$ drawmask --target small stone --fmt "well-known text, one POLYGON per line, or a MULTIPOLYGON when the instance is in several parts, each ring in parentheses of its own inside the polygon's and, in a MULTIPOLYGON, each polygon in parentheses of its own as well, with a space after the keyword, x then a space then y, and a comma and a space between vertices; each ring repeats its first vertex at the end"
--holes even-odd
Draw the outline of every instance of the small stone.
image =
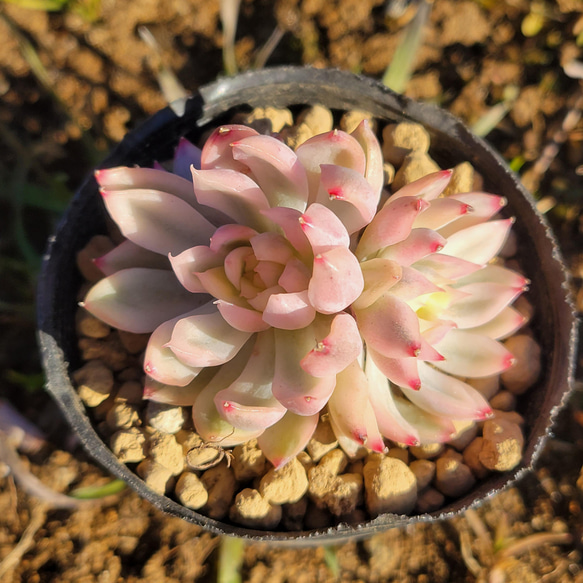
POLYGON ((418 492, 420 492, 429 486, 435 475, 436 468, 435 463, 429 460, 422 459, 413 461, 410 465, 410 468, 416 478, 418 492))
POLYGON ((332 450, 338 447, 338 442, 328 421, 320 420, 313 435, 307 444, 306 449, 313 461, 317 462, 325 455, 332 450))
POLYGON ((146 442, 146 438, 143 432, 139 428, 132 427, 128 429, 121 430, 112 435, 110 442, 110 446, 112 451, 121 463, 138 463, 145 459, 146 455, 145 450, 146 442))
POLYGON ((138 412, 134 406, 130 405, 123 401, 119 401, 114 403, 112 407, 108 411, 106 415, 106 424, 114 431, 118 429, 126 429, 133 426, 137 426, 141 424, 141 421, 138 412))
POLYGON ((296 503, 305 494, 308 489, 308 480, 306 471, 296 457, 280 468, 270 470, 261 480, 259 488, 260 493, 271 503, 276 504, 296 503))
POLYGON ((106 324, 85 310, 83 309, 79 309, 76 314, 76 328, 78 335, 93 338, 105 338, 111 331, 111 327, 106 324))
POLYGON ((337 475, 344 471, 348 462, 346 454, 340 449, 334 449, 325 455, 320 461, 318 465, 319 471, 324 471, 333 475, 337 475))
POLYGON ((514 303, 513 306, 525 319, 525 324, 531 321, 534 314, 534 307, 532 303, 527 299, 525 295, 521 295, 514 303))
POLYGON ((477 436, 478 430, 477 424, 473 421, 464 421, 454 420, 453 423, 456 430, 456 435, 447 443, 459 451, 463 451, 472 440, 477 436))
POLYGON ((440 167, 432 160, 428 154, 409 154, 405 159, 403 163, 395 175, 392 185, 393 192, 408 184, 417 180, 429 174, 439 171, 440 167))
POLYGON ((361 474, 343 474, 336 477, 332 490, 328 492, 325 498, 325 503, 330 512, 335 516, 347 514, 355 510, 362 498, 363 484, 363 479, 361 474))
POLYGON ((372 115, 368 112, 360 110, 351 110, 344 113, 339 124, 340 129, 350 134, 358 127, 363 120, 367 120, 373 132, 376 132, 376 121, 372 115))
POLYGON ((420 124, 409 122, 402 122, 400 123, 387 125, 384 129, 382 135, 382 147, 384 160, 395 166, 400 166, 404 161, 406 156, 415 153, 423 154, 428 152, 430 141, 430 137, 427 131, 420 124))
POLYGON ((96 266, 93 260, 102 256, 110 251, 114 248, 114 244, 109 237, 101 235, 97 235, 92 237, 86 246, 80 251, 77 254, 76 260, 77 266, 83 277, 90 282, 96 282, 102 279, 104 276, 103 272, 96 266))
POLYGON ((485 422, 483 430, 483 441, 481 450, 479 454, 479 459, 486 468, 497 471, 508 471, 516 467, 520 462, 522 458, 522 450, 524 442, 524 438, 520 427, 516 424, 502 418, 496 418, 485 422))
POLYGON ((444 457, 446 458, 439 458, 436 462, 436 474, 434 482, 435 486, 442 494, 453 498, 457 498, 468 492, 475 483, 475 479, 469 467, 456 459, 444 457))
POLYGON ((492 408, 500 410, 507 412, 512 411, 516 408, 517 400, 515 395, 509 391, 503 390, 498 393, 491 399, 490 404, 492 408))
POLYGON ((294 125, 293 118, 291 111, 287 108, 261 107, 257 107, 246 117, 246 123, 250 125, 257 120, 269 120, 271 127, 271 132, 279 133, 284 127, 288 126, 290 127, 294 125))
POLYGON ((386 185, 392 184, 396 173, 395 167, 387 162, 383 163, 383 184, 386 185))
MULTIPOLYGON (((523 428, 525 424, 525 418, 516 411, 505 411, 493 409, 493 418, 501 420, 505 420, 509 422, 517 425, 522 428, 523 428)), ((486 422, 482 422, 482 425, 486 422)))
POLYGON ((441 443, 434 443, 430 444, 426 444, 419 446, 413 446, 409 448, 411 454, 418 459, 432 459, 438 457, 443 451, 445 446, 441 443))
POLYGON ((114 380, 112 371, 101 361, 95 360, 88 362, 81 368, 74 372, 72 376, 78 388, 79 396, 88 407, 95 407, 107 399, 113 388, 114 380))
POLYGON ((178 475, 182 473, 185 461, 182 446, 176 440, 175 436, 170 434, 159 432, 155 432, 150 436, 149 443, 149 454, 152 459, 161 465, 169 469, 173 475, 178 475))
POLYGON ((306 513, 308 505, 308 500, 305 496, 298 501, 292 504, 281 505, 283 513, 282 520, 282 528, 288 531, 299 531, 303 530, 303 525, 304 517, 306 513))
POLYGON ((119 337, 122 344, 125 349, 131 354, 137 354, 145 350, 146 347, 151 334, 137 334, 129 332, 122 330, 118 330, 119 337))
POLYGON ((159 494, 164 495, 171 487, 173 480, 173 476, 169 469, 161 465, 150 459, 145 459, 137 466, 136 471, 144 481, 148 487, 159 494))
POLYGON ((183 408, 179 406, 170 405, 149 400, 146 411, 146 418, 147 422, 152 428, 164 433, 173 434, 177 433, 183 427, 185 420, 185 412, 183 408))
POLYGON ((532 337, 524 334, 518 334, 508 339, 503 345, 514 355, 515 363, 512 367, 501 374, 501 380, 505 387, 515 395, 521 395, 534 385, 539 377, 541 370, 541 347, 532 337))
POLYGON ((177 481, 175 488, 175 493, 182 504, 187 507, 196 510, 202 508, 208 501, 208 493, 203 484, 196 474, 189 472, 185 472, 180 475, 177 481))
POLYGON ((227 514, 231 505, 235 492, 237 483, 232 470, 228 468, 226 462, 224 461, 218 465, 204 472, 201 477, 201 481, 208 493, 208 501, 204 509, 204 513, 211 518, 218 520, 223 519, 227 514))
POLYGON ((443 193, 446 196, 462 193, 468 193, 473 191, 474 175, 474 169, 470 162, 465 161, 455 166, 450 180, 443 193))
POLYGON ((233 451, 233 455, 232 466, 237 480, 242 481, 248 481, 262 475, 265 469, 266 459, 263 453, 257 445, 257 440, 254 439, 235 447, 233 451))
POLYGON ((119 371, 127 367, 131 361, 131 357, 123 347, 120 340, 117 332, 112 332, 106 339, 100 339, 83 337, 79 339, 78 346, 80 350, 82 359, 86 361, 97 360, 101 360, 109 368, 114 371, 119 371))
POLYGON ((420 493, 415 507, 416 513, 422 514, 434 512, 443 506, 445 499, 444 495, 440 492, 432 487, 427 487, 424 491, 420 493))
POLYGON ((391 447, 387 455, 393 458, 399 459, 405 463, 409 465, 409 453, 408 449, 404 448, 396 447, 391 447))
POLYGON ((247 527, 266 530, 272 530, 281 522, 282 510, 281 506, 272 504, 255 489, 245 488, 236 495, 234 503, 230 510, 229 516, 232 521, 247 527))
POLYGON ((384 513, 409 514, 413 509, 417 499, 417 488, 415 475, 406 464, 395 458, 384 457, 379 460, 372 460, 366 463, 363 469, 366 498, 366 505, 370 514, 374 516, 384 513))
POLYGON ((142 403, 143 387, 142 383, 134 380, 128 380, 121 385, 116 395, 117 400, 126 402, 130 405, 138 405, 142 403))
POLYGON ((317 104, 314 105, 303 110, 299 115, 296 123, 299 125, 304 124, 309 127, 314 136, 333 130, 333 117, 331 112, 327 107, 317 104))
POLYGON ((483 437, 477 437, 467 446, 463 453, 463 462, 469 467, 476 478, 480 480, 484 479, 490 474, 490 470, 483 465, 479 458, 479 456, 483 443, 483 437))
POLYGON ((469 384, 479 392, 486 400, 490 401, 497 393, 500 389, 500 375, 497 374, 493 376, 473 379, 468 379, 467 382, 469 384))

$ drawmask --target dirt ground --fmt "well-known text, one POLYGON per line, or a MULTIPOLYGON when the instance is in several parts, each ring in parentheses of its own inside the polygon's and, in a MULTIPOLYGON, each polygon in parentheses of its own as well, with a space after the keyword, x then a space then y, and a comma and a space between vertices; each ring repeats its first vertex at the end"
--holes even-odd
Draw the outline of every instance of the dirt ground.
MULTIPOLYGON (((77 445, 50 399, 38 387, 39 363, 34 335, 33 292, 30 274, 55 223, 59 206, 100 156, 132 127, 166 104, 153 73, 161 63, 173 70, 189 92, 222 74, 222 34, 217 0, 79 0, 66 3, 65 10, 49 13, 0 2, 0 338, 0 394, 48 434, 49 447, 20 459, 46 484, 60 492, 111 480, 101 469, 92 464, 77 445), (24 184, 28 199, 50 187, 56 199, 24 206, 10 195, 24 184), (146 25, 160 46, 158 55, 148 48, 137 31, 146 25)), ((574 0, 528 2, 520 0, 435 0, 407 95, 440 104, 473 125, 516 89, 508 115, 486 137, 520 173, 539 199, 558 236, 573 278, 572 284, 579 312, 583 311, 583 220, 583 124, 577 118, 583 95, 580 82, 566 75, 563 67, 581 56, 583 41, 583 1, 574 0), (556 155, 545 165, 550 145, 555 144, 556 155)), ((244 582, 376 581, 423 582, 583 582, 583 476, 583 400, 577 391, 535 471, 515 487, 492 498, 478 510, 444 523, 397 529, 333 549, 277 549, 264 545, 246 545, 242 570, 244 582)), ((220 540, 197 527, 161 514, 129 490, 73 510, 54 510, 24 493, 8 474, 0 479, 0 582, 178 582, 215 581, 220 540)), ((393 57, 403 27, 414 12, 415 3, 396 20, 386 17, 386 8, 398 3, 379 0, 242 0, 236 48, 238 67, 248 69, 277 24, 285 33, 267 64, 300 64, 347 69, 380 78, 393 57)))

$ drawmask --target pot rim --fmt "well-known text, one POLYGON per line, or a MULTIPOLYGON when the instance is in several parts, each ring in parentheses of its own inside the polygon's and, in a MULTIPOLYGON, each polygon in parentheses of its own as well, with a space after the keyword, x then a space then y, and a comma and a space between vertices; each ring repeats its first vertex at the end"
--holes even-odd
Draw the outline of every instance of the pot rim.
POLYGON ((462 122, 449 113, 432 105, 422 104, 395 93, 374 79, 335 69, 285 66, 244 73, 230 78, 222 78, 199 89, 198 93, 186 101, 184 115, 179 117, 168 107, 155 114, 142 125, 129 133, 99 167, 106 168, 145 157, 143 142, 148 147, 163 135, 165 126, 170 123, 181 136, 194 124, 199 129, 236 106, 244 104, 254 107, 262 105, 287 106, 293 104, 311 104, 323 101, 330 109, 363 109, 382 119, 409 120, 424 124, 432 136, 432 149, 442 147, 433 140, 437 138, 444 144, 446 159, 454 143, 464 149, 465 156, 479 171, 483 166, 495 171, 494 179, 504 187, 498 191, 509 197, 511 209, 524 224, 535 254, 541 258, 541 272, 548 288, 537 292, 551 299, 549 310, 542 315, 539 329, 550 325, 555 331, 553 347, 547 355, 546 390, 539 404, 545 415, 533 416, 534 424, 525 444, 523 459, 513 471, 493 476, 482 482, 467 495, 433 513, 409 516, 384 514, 355 526, 343 524, 323 529, 295 532, 255 530, 209 518, 149 489, 141 479, 115 457, 96 432, 77 393, 69 380, 69 363, 75 350, 71 343, 71 330, 63 330, 64 310, 59 301, 63 273, 55 273, 54 268, 60 265, 56 257, 66 251, 70 256, 81 247, 70 248, 73 240, 78 241, 85 234, 71 235, 65 240, 65 233, 77 229, 76 219, 97 195, 97 184, 91 175, 77 192, 48 247, 39 281, 37 302, 38 334, 43 363, 47 376, 47 389, 55 399, 88 453, 111 473, 125 481, 142 496, 163 512, 197 524, 215 534, 236 536, 255 541, 297 545, 327 544, 351 538, 363 538, 396 526, 451 518, 468 508, 474 507, 524 475, 540 455, 544 442, 550 434, 552 424, 569 393, 573 377, 577 329, 573 304, 568 290, 567 277, 556 241, 545 219, 537 212, 534 201, 498 153, 468 130, 462 122), (300 90, 301 99, 290 100, 290 93, 300 90), (486 157, 483 163, 475 164, 480 157, 486 157))

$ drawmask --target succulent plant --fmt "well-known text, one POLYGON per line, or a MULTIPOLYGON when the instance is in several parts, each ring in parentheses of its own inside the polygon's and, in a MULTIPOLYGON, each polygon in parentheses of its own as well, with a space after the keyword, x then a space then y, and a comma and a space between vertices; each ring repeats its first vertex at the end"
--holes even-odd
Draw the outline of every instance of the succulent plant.
POLYGON ((275 136, 261 135, 246 125, 224 125, 213 132, 200 150, 183 139, 177 149, 171 173, 158 164, 155 168, 113 168, 96 172, 106 208, 127 240, 95 262, 106 276, 89 291, 83 304, 92 314, 116 328, 136 333, 151 333, 144 359, 145 381, 144 398, 192 408, 195 428, 202 438, 228 447, 256 438, 266 457, 279 468, 305 447, 325 411, 342 448, 351 455, 363 446, 378 452, 385 451, 385 439, 408 445, 449 441, 461 422, 485 419, 493 413, 487 401, 466 380, 499 374, 513 364, 513 357, 500 342, 523 325, 523 318, 511 305, 529 282, 496 260, 514 220, 494 218, 505 203, 504 197, 478 192, 441 196, 453 173, 447 169, 408 184, 388 197, 383 188, 383 157, 376 136, 365 120, 350 134, 337 130, 312 137, 294 151, 275 136))

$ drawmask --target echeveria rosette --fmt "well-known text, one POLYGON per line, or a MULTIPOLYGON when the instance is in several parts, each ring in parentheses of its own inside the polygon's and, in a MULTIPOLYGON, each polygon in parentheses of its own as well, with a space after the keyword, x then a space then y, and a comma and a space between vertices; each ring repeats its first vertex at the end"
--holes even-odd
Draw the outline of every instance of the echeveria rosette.
POLYGON ((405 186, 381 204, 383 161, 379 142, 365 121, 351 135, 337 130, 313 137, 293 151, 276 137, 261 135, 247 126, 231 125, 216 129, 200 150, 183 139, 178 146, 172 173, 161 168, 115 168, 96 172, 107 209, 127 240, 96 262, 106 276, 91 289, 83 303, 90 312, 116 328, 151 335, 144 358, 145 398, 193 408, 194 427, 204 439, 228 447, 254 438, 276 468, 283 465, 305 447, 325 409, 341 446, 350 454, 363 445, 379 453, 385 450, 384 438, 410 445, 451 439, 458 420, 480 420, 492 415, 488 403, 463 379, 496 375, 512 365, 512 355, 498 342, 522 326, 523 318, 510 305, 528 284, 524 277, 494 262, 508 234, 512 219, 490 220, 505 203, 501 197, 479 192, 440 197, 452 173, 441 171, 405 186))

